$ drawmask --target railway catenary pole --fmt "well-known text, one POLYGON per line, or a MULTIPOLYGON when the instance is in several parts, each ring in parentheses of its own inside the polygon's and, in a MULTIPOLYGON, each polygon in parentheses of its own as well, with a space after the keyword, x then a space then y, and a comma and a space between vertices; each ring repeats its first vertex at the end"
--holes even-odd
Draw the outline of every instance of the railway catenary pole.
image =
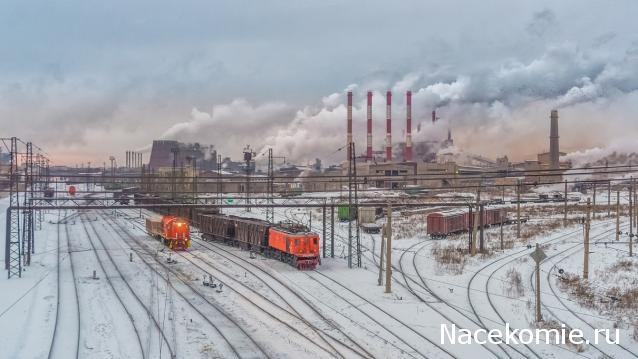
POLYGON ((472 249, 473 245, 472 244, 473 232, 474 220, 473 211, 473 207, 470 203, 468 206, 468 222, 469 220, 468 227, 468 253, 472 254, 472 249))
MULTIPOLYGON (((222 177, 222 166, 221 155, 218 155, 217 158, 217 201, 220 205, 222 201, 222 195, 223 189, 222 184, 223 186, 222 177)), ((221 212, 221 207, 220 209, 220 214, 221 212)))
MULTIPOLYGON (((322 207, 322 250, 323 258, 326 258, 326 237, 327 233, 326 226, 326 201, 324 198, 324 203, 322 207)), ((274 212, 274 207, 273 210, 274 212)))
POLYGON ((592 218, 596 219, 596 205, 597 189, 596 182, 594 182, 593 185, 593 195, 592 214, 592 218))
POLYGON ((563 226, 566 227, 567 225, 567 209, 568 205, 567 192, 568 187, 567 180, 565 180, 564 187, 564 211, 563 226))
POLYGON ((633 199, 633 203, 634 207, 633 211, 634 217, 633 223, 634 227, 638 228, 638 212, 636 209, 636 204, 638 203, 637 199, 638 200, 636 192, 635 180, 636 179, 632 178, 632 191, 634 196, 633 199))
POLYGON ((477 227, 480 221, 480 186, 477 189, 476 206, 472 229, 471 246, 471 254, 472 256, 476 255, 476 243, 477 227))
POLYGON ((521 183, 520 179, 517 179, 517 189, 516 187, 517 195, 517 238, 521 238, 521 224, 520 209, 521 201, 520 197, 521 187, 521 183))
POLYGON ((335 202, 331 201, 330 212, 330 216, 331 220, 330 227, 330 254, 331 258, 334 258, 334 203, 335 202))
POLYGON ((174 147, 170 149, 173 155, 172 172, 171 195, 171 199, 175 201, 176 193, 176 176, 177 158, 179 151, 178 147, 174 147))
POLYGON ((386 235, 386 270, 386 280, 385 293, 391 293, 392 268, 392 206, 388 202, 387 212, 386 235))
POLYGON ((357 263, 357 267, 361 267, 362 263, 361 258, 361 249, 360 232, 359 213, 358 190, 358 183, 356 163, 356 154, 355 145, 353 141, 352 146, 352 153, 353 157, 352 161, 353 165, 354 187, 354 201, 356 216, 356 245, 357 263))
POLYGON ((384 226, 382 231, 380 247, 379 264, 379 269, 378 286, 382 286, 383 284, 383 267, 385 246, 386 226, 384 226))
POLYGON ((609 179, 607 182, 607 216, 610 216, 611 214, 611 182, 609 179))
POLYGON ((352 238, 352 220, 353 208, 352 203, 353 197, 352 184, 353 186, 352 171, 352 163, 353 165, 352 156, 352 141, 347 145, 349 146, 348 151, 349 158, 348 159, 348 215, 348 246, 347 250, 348 262, 348 268, 352 268, 352 245, 353 247, 352 238))
MULTIPOLYGON (((633 255, 633 207, 632 194, 633 190, 632 186, 629 186, 629 215, 630 219, 629 244, 629 256, 632 257, 633 255)), ((632 177, 632 181, 633 183, 633 179, 632 177)))
POLYGON ((6 212, 6 231, 5 254, 5 267, 8 271, 8 279, 15 276, 21 277, 22 269, 22 259, 20 241, 20 213, 19 180, 18 178, 19 174, 17 170, 18 164, 18 148, 17 137, 10 137, 10 159, 9 180, 10 184, 9 199, 9 206, 6 212))
MULTIPOLYGON (((273 197, 274 195, 274 178, 273 155, 273 151, 271 147, 268 150, 268 190, 267 188, 268 203, 272 204, 274 201, 273 197)), ((268 207, 266 210, 266 220, 274 224, 274 208, 268 207)), ((325 216, 325 205, 324 207, 324 218, 325 216)), ((325 223, 325 217, 324 220, 325 223)), ((325 230, 325 224, 324 227, 325 230)), ((324 235, 325 238, 325 232, 324 235)))
POLYGON ((479 249, 480 253, 484 253, 484 204, 480 204, 480 224, 479 245, 479 249))
POLYGON ((620 233, 620 191, 617 191, 616 194, 616 235, 615 237, 616 241, 619 241, 620 233))
POLYGON ((504 245, 503 228, 503 222, 501 219, 500 224, 500 248, 502 252, 504 249, 504 245))
POLYGON ((586 218, 585 225, 584 248, 583 271, 583 279, 588 281, 589 271, 589 260, 590 228, 592 207, 590 199, 587 200, 586 218))

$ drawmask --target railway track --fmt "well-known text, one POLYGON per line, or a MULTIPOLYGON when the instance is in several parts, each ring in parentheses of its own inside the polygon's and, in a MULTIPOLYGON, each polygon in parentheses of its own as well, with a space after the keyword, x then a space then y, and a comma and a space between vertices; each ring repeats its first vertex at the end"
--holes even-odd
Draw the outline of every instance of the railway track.
MULTIPOLYGON (((265 285, 278 295, 278 297, 288 303, 289 307, 294 308, 295 306, 289 304, 279 293, 280 292, 275 289, 263 279, 256 275, 252 270, 230 258, 229 255, 232 256, 252 267, 272 280, 274 280, 277 284, 282 286, 299 300, 303 302, 327 323, 337 330, 349 340, 351 344, 357 347, 369 357, 374 357, 371 353, 364 348, 334 324, 333 321, 327 318, 310 302, 301 296, 286 283, 262 268, 241 257, 236 255, 231 251, 227 250, 224 246, 214 245, 208 242, 196 241, 194 242, 206 249, 215 251, 216 254, 227 260, 232 262, 253 275, 265 285), (228 255, 224 255, 218 252, 222 251, 228 254, 228 255)), ((297 316, 300 320, 304 320, 302 315, 297 312, 297 316)), ((404 349, 399 348, 390 343, 389 344, 400 351, 404 351, 404 349)), ((330 337, 334 340, 338 340, 335 337, 330 337)), ((357 353, 361 356, 366 356, 361 353, 357 353)), ((369 331, 373 335, 377 334, 369 331)), ((359 323, 353 323, 356 325, 359 323)), ((367 330, 367 328, 362 329, 367 330)))
MULTIPOLYGON (((420 295, 410 286, 410 282, 421 287, 426 290, 429 294, 433 295, 433 292, 426 286, 428 285, 423 286, 414 279, 406 275, 401 264, 403 256, 407 251, 406 249, 399 258, 399 267, 393 264, 393 277, 398 284, 404 288, 418 300, 450 322, 455 324, 457 323, 453 320, 441 310, 435 307, 432 302, 426 300, 420 295), (401 283, 396 273, 399 274, 405 283, 401 283)), ((370 235, 373 247, 372 250, 362 244, 361 248, 371 253, 371 258, 369 258, 364 254, 362 254, 363 258, 370 260, 378 269, 379 265, 376 259, 378 257, 374 251, 375 243, 374 239, 370 235)), ((468 315, 461 312, 456 308, 444 301, 440 301, 446 306, 458 312, 462 316, 470 321, 475 322, 468 315)), ((340 233, 335 233, 335 237, 340 241, 347 244, 346 240, 340 233)), ((286 218, 297 221, 294 214, 290 215, 285 210, 286 218)), ((495 356, 499 357, 490 347, 482 347, 495 356)), ((408 250, 420 243, 419 242, 408 249, 408 250)), ((457 324, 457 327, 462 328, 463 326, 457 324)))
MULTIPOLYGON (((478 320, 482 322, 472 299, 471 292, 484 293, 488 303, 493 312, 498 316, 501 325, 503 325, 507 322, 495 304, 493 298, 493 293, 489 291, 489 285, 496 273, 507 265, 523 257, 528 254, 530 250, 525 249, 501 258, 499 258, 485 265, 477 271, 475 272, 467 286, 467 293, 469 303, 478 320), (488 268, 493 266, 502 261, 504 262, 500 265, 489 274, 482 289, 473 289, 472 284, 479 275, 484 276, 481 273, 488 268)), ((568 238, 578 234, 582 231, 578 229, 573 231, 559 235, 542 243, 544 245, 568 238)), ((540 354, 529 345, 523 343, 523 345, 531 354, 540 359, 543 356, 540 354)), ((554 346, 570 353, 581 356, 583 355, 556 344, 551 344, 554 346)), ((597 226, 602 225, 606 223, 599 223, 597 226)))
MULTIPOLYGON (((546 258, 551 260, 567 253, 567 254, 557 261, 552 261, 553 264, 547 272, 546 281, 547 285, 550 289, 553 295, 553 297, 564 309, 567 312, 592 330, 596 329, 593 325, 583 318, 583 316, 571 309, 559 295, 552 284, 551 275, 554 270, 558 265, 560 263, 573 255, 581 252, 578 250, 572 251, 575 249, 580 249, 580 244, 578 244, 546 258)), ((638 355, 625 346, 619 343, 612 347, 616 347, 621 348, 624 353, 634 357, 638 359, 638 355)), ((602 355, 610 357, 620 357, 617 355, 612 355, 594 344, 590 341, 590 345, 602 354, 602 355)), ((547 305, 544 305, 545 309, 556 319, 560 321, 560 316, 547 305)), ((530 283, 533 290, 538 290, 540 289, 535 289, 533 281, 534 275, 534 271, 530 276, 530 283)), ((605 237, 598 236, 600 239, 596 242, 599 242, 605 237)), ((615 228, 604 233, 606 234, 611 231, 615 232, 615 228)))
POLYGON ((241 324, 221 307, 212 301, 198 290, 186 279, 179 273, 169 265, 158 259, 154 250, 149 248, 147 243, 145 243, 131 233, 129 229, 122 225, 116 220, 107 217, 103 217, 108 225, 117 233, 121 235, 125 235, 130 242, 137 244, 137 249, 133 249, 145 265, 153 272, 163 278, 166 282, 203 320, 209 324, 226 344, 235 357, 239 358, 254 357, 271 358, 269 352, 251 336, 241 324), (215 309, 216 315, 207 315, 196 304, 194 304, 196 298, 200 301, 206 304, 210 308, 215 309), (181 291, 177 289, 175 284, 182 286, 195 296, 190 299, 181 291), (164 274, 152 265, 158 265, 167 274, 164 274), (179 281, 175 282, 169 280, 170 274, 179 281), (223 323, 214 323, 210 318, 215 318, 223 323), (242 342, 238 343, 242 338, 246 338, 242 342))
MULTIPOLYGON (((451 323, 454 323, 459 329, 469 329, 454 320, 440 309, 436 308, 436 304, 439 303, 452 310, 468 320, 479 328, 488 329, 476 321, 468 315, 462 312, 457 307, 452 305, 438 295, 427 285, 416 264, 416 259, 419 252, 425 248, 427 248, 429 243, 425 243, 417 242, 403 251, 398 260, 401 274, 410 292, 435 311, 451 323), (430 302, 426 301, 416 290, 411 287, 410 281, 414 279, 408 277, 403 267, 403 259, 406 254, 418 245, 423 245, 413 254, 412 266, 421 283, 416 283, 417 286, 425 291, 437 301, 430 302)), ((497 357, 499 357, 497 353, 492 348, 485 346, 481 346, 497 357)), ((499 347, 508 358, 512 358, 508 352, 499 346, 499 347)), ((517 352, 522 355, 518 350, 514 349, 517 352)))
MULTIPOLYGON (((366 298, 351 290, 339 282, 331 278, 326 277, 331 281, 337 284, 341 287, 345 289, 359 298, 370 304, 390 318, 404 326, 419 337, 425 340, 436 347, 443 352, 449 356, 454 357, 452 353, 448 351, 434 341, 430 339, 407 324, 371 302, 366 298)), ((297 218, 295 218, 295 214, 291 214, 286 210, 284 213, 287 219, 299 222, 297 218)), ((347 242, 337 231, 334 236, 341 241, 347 244, 347 242)), ((361 249, 369 250, 366 246, 361 245, 361 249)), ((315 270, 314 272, 324 276, 321 272, 315 270)), ((404 343, 409 345, 413 350, 414 348, 412 346, 405 342, 404 343)), ((391 331, 390 332, 396 336, 396 334, 391 331)), ((392 268, 396 268, 394 264, 392 268)), ((370 260, 374 263, 373 259, 370 260)), ((362 256, 365 258, 365 255, 362 256)), ((372 256, 374 257, 374 253, 372 256)), ((407 287, 408 291, 410 291, 407 287)), ((376 324, 382 325, 378 323, 376 324)), ((418 354, 424 355, 420 353, 418 354)))
MULTIPOLYGON (((478 312, 475 303, 472 299, 472 292, 479 292, 484 294, 491 309, 497 316, 501 325, 505 325, 506 321, 495 305, 491 294, 488 290, 489 283, 494 273, 507 264, 512 262, 528 254, 530 250, 528 249, 523 249, 492 261, 476 271, 470 279, 467 286, 467 298, 471 309, 479 322, 483 325, 485 325, 478 312), (502 265, 495 270, 488 276, 483 289, 473 289, 472 285, 479 275, 483 276, 481 273, 488 268, 502 261, 506 261, 502 265)), ((550 243, 570 237, 580 232, 580 230, 576 230, 558 236, 543 243, 544 244, 550 243)), ((524 344, 524 347, 536 358, 540 359, 543 357, 528 345, 524 344)), ((569 351, 568 349, 558 346, 558 347, 569 351)))
POLYGON ((100 256, 96 246, 93 240, 94 235, 99 241, 102 246, 102 253, 106 253, 109 260, 124 284, 125 284, 131 293, 140 304, 143 305, 142 301, 132 289, 127 281, 113 260, 107 248, 105 247, 103 242, 99 235, 91 223, 91 227, 94 233, 93 237, 89 232, 85 222, 87 220, 91 221, 87 216, 83 216, 84 220, 80 219, 86 237, 89 241, 92 250, 97 260, 99 266, 109 286, 129 319, 135 333, 137 342, 139 346, 141 357, 146 358, 149 353, 144 354, 144 347, 140 335, 140 330, 137 326, 133 317, 128 307, 116 289, 111 278, 104 265, 104 261, 100 256))
MULTIPOLYGON (((214 265, 207 259, 200 255, 190 252, 173 252, 178 256, 189 262, 208 276, 212 276, 211 269, 224 276, 226 281, 221 280, 217 274, 214 278, 226 287, 238 294, 244 300, 271 317, 275 321, 280 323, 304 338, 312 345, 317 346, 328 354, 338 357, 344 357, 328 340, 332 340, 350 352, 360 357, 367 358, 375 357, 368 350, 359 344, 340 328, 336 327, 333 322, 325 317, 311 302, 301 296, 286 283, 254 264, 224 248, 207 242, 195 239, 193 234, 191 241, 207 251, 213 251, 214 253, 249 273, 267 288, 281 301, 289 308, 287 309, 273 302, 271 298, 267 298, 264 293, 260 293, 256 288, 251 288, 241 281, 236 279, 232 274, 214 265), (297 309, 298 305, 294 305, 281 294, 281 290, 291 293, 294 298, 316 315, 325 323, 343 335, 349 341, 347 343, 313 324, 297 309), (314 338, 309 337, 280 317, 281 314, 288 315, 291 319, 300 321, 318 336, 319 340, 326 344, 329 348, 318 346, 314 338), (273 306, 282 313, 272 314, 263 304, 259 304, 248 296, 242 293, 234 287, 228 285, 228 279, 252 293, 260 295, 265 300, 267 305, 273 306), (274 281, 279 290, 275 289, 273 285, 250 269, 246 265, 250 266, 266 276, 269 280, 274 281), (201 264, 196 263, 197 260, 209 269, 204 268, 201 264), (247 264, 240 264, 238 260, 247 264), (229 257, 233 256, 236 260, 229 257)), ((137 227, 145 233, 145 229, 139 222, 137 227)))
MULTIPOLYGON (((360 357, 374 358, 373 354, 359 344, 351 337, 327 318, 308 300, 300 295, 286 283, 259 267, 240 257, 220 246, 198 241, 196 243, 205 249, 212 250, 218 255, 231 262, 250 273, 266 286, 293 311, 287 313, 301 321, 310 328, 328 345, 336 352, 337 356, 342 356, 335 347, 330 344, 326 338, 323 338, 324 335, 360 357), (245 266, 230 258, 232 256, 246 263, 276 283, 291 294, 324 322, 343 335, 348 341, 350 345, 357 348, 357 351, 351 348, 345 343, 325 331, 318 328, 307 320, 296 308, 290 301, 284 298, 272 285, 249 269, 245 266), (220 251, 221 251, 229 255, 221 254, 220 251)), ((228 273, 224 273, 227 277, 232 278, 228 273)), ((197 255, 190 253, 194 256, 198 256, 197 255)), ((289 326, 285 322, 284 325, 289 326)))
MULTIPOLYGON (((411 331, 417 336, 429 343, 448 356, 452 358, 457 358, 456 356, 446 349, 443 346, 428 338, 424 335, 413 328, 402 320, 392 315, 385 310, 381 308, 377 305, 366 298, 353 291, 349 288, 341 283, 314 269, 313 273, 316 273, 320 276, 335 284, 341 288, 362 300, 367 304, 395 321, 405 327, 411 331)), ((424 354, 420 354, 427 358, 424 354)))
MULTIPOLYGON (((62 326, 60 323, 61 291, 62 282, 61 279, 60 271, 63 259, 61 256, 60 225, 61 220, 59 210, 58 213, 58 220, 56 226, 57 249, 56 247, 57 262, 56 275, 57 275, 56 302, 56 307, 54 321, 54 327, 47 356, 50 359, 57 355, 54 353, 63 349, 57 340, 59 331, 57 330, 62 326)), ((81 331, 80 326, 81 319, 80 314, 79 299, 74 266, 72 260, 68 229, 66 222, 64 225, 67 250, 72 283, 75 296, 75 312, 77 320, 76 325, 75 358, 79 359, 79 347, 81 331)))

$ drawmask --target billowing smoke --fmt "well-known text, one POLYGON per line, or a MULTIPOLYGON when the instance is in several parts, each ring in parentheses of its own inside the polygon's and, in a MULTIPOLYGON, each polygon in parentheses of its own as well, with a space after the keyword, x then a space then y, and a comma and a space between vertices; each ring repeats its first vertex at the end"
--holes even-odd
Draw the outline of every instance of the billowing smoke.
MULTIPOLYGON (((552 108, 560 108, 561 148, 569 152, 603 144, 616 136, 627 136, 626 126, 636 129, 635 122, 622 112, 637 107, 638 74, 631 69, 638 68, 638 52, 630 49, 620 58, 611 58, 568 45, 548 49, 541 57, 527 63, 509 61, 467 73, 457 74, 441 71, 432 76, 412 71, 399 80, 373 90, 373 134, 375 151, 382 148, 385 135, 385 88, 393 89, 393 143, 401 142, 405 133, 405 90, 413 90, 413 137, 415 141, 444 140, 450 128, 457 146, 467 151, 493 157, 507 154, 513 159, 533 158, 538 151, 548 150, 549 113, 552 108), (430 113, 436 108, 440 120, 432 125, 430 113), (604 130, 592 132, 592 127, 602 125, 604 130)), ((292 106, 280 103, 251 104, 244 100, 235 100, 228 104, 215 106, 209 114, 194 107, 189 120, 177 123, 164 132, 162 137, 213 143, 223 153, 237 154, 248 142, 263 153, 270 146, 278 156, 285 156, 293 161, 307 162, 319 157, 330 163, 341 162, 345 156, 345 92, 354 91, 354 138, 357 154, 365 150, 365 89, 354 83, 343 90, 323 97, 319 104, 295 110, 292 106)))

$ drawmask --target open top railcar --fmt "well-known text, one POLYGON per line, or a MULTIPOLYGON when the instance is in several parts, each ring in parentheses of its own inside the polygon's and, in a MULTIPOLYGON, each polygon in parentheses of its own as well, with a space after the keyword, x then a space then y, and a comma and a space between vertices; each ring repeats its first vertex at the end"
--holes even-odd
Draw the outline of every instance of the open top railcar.
POLYGON ((263 220, 233 216, 214 214, 207 214, 201 213, 199 217, 200 229, 205 240, 219 240, 281 261, 289 264, 299 269, 314 269, 319 262, 319 236, 304 226, 290 223, 283 223, 273 224, 263 220))

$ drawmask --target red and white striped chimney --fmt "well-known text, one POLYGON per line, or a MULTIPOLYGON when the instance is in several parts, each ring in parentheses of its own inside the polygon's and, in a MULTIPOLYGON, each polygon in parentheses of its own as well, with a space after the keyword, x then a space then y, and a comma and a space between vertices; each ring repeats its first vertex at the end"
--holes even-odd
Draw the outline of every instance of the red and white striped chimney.
POLYGON ((392 147, 391 132, 392 128, 391 121, 391 98, 392 96, 391 91, 387 91, 386 96, 386 153, 386 161, 392 161, 392 147))
POLYGON ((411 91, 407 91, 406 96, 406 137, 406 141, 404 157, 405 161, 412 161, 412 140, 411 133, 412 117, 411 115, 412 95, 411 91))
POLYGON ((347 154, 347 161, 351 161, 352 157, 351 150, 352 138, 352 92, 348 90, 347 97, 347 149, 348 147, 347 154))
POLYGON ((367 143, 366 160, 371 161, 373 157, 372 133, 372 92, 368 90, 367 95, 367 143))

